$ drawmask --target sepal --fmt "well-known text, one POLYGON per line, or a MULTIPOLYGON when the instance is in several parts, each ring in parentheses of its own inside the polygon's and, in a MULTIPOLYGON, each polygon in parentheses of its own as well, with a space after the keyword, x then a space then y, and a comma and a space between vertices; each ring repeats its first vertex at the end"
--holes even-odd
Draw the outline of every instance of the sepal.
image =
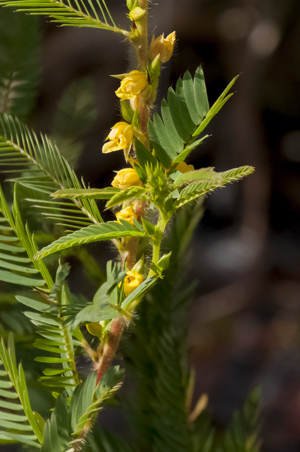
POLYGON ((135 111, 134 113, 134 111, 129 104, 127 100, 121 100, 120 102, 121 108, 121 112, 123 117, 126 122, 131 123, 132 123, 135 111))

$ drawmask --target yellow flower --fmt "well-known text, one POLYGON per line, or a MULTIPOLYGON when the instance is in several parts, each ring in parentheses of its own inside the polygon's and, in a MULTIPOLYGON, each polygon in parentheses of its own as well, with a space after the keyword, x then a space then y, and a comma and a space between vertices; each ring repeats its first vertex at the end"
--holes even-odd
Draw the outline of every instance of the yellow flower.
POLYGON ((134 223, 133 219, 136 219, 137 221, 137 216, 133 208, 133 206, 130 206, 116 213, 117 222, 121 223, 120 222, 120 220, 124 220, 129 222, 130 224, 134 225, 134 223))
POLYGON ((124 77, 118 90, 115 92, 118 97, 125 100, 131 99, 142 93, 146 89, 148 85, 147 78, 144 73, 137 70, 133 70, 124 77))
POLYGON ((144 278, 143 277, 141 274, 131 271, 127 271, 127 274, 124 280, 124 291, 126 295, 130 294, 131 293, 142 283, 144 278))
POLYGON ((117 122, 111 129, 111 131, 106 139, 111 141, 104 144, 102 150, 103 153, 108 153, 116 151, 123 149, 129 151, 132 143, 133 137, 133 130, 131 125, 124 122, 117 122))
POLYGON ((189 171, 193 171, 194 170, 194 166, 192 165, 188 165, 184 162, 183 161, 181 162, 177 165, 176 170, 180 171, 181 173, 185 173, 189 171))
POLYGON ((126 168, 119 171, 113 180, 111 185, 114 187, 119 188, 122 190, 124 190, 132 186, 139 185, 140 185, 141 182, 139 177, 135 169, 131 168, 126 168))
POLYGON ((100 338, 102 335, 102 326, 97 322, 92 322, 87 324, 86 323, 86 327, 89 333, 92 335, 100 338))
POLYGON ((129 16, 129 17, 132 21, 136 21, 141 19, 144 15, 146 12, 145 10, 139 7, 135 7, 134 9, 130 11, 129 16))
POLYGON ((155 39, 153 35, 152 40, 149 49, 149 54, 150 60, 154 60, 157 55, 160 54, 160 59, 162 63, 166 62, 172 57, 174 46, 176 39, 176 35, 175 31, 174 31, 165 38, 164 39, 164 34, 155 39))

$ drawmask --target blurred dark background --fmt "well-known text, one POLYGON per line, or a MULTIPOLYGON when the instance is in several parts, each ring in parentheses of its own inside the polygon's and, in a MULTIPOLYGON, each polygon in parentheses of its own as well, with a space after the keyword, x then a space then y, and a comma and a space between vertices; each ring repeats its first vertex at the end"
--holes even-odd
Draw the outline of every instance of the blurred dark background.
MULTIPOLYGON (((299 0, 162 0, 151 5, 150 33, 167 35, 175 29, 177 34, 176 50, 171 61, 164 66, 159 94, 161 100, 169 85, 188 69, 192 72, 202 63, 205 74, 209 99, 211 105, 235 75, 242 74, 233 89, 237 92, 225 107, 209 125, 210 138, 190 156, 189 162, 196 167, 215 166, 217 171, 248 164, 256 167, 254 175, 214 193, 205 200, 205 214, 194 239, 190 279, 198 282, 195 298, 190 312, 189 347, 191 360, 196 370, 196 397, 207 391, 215 422, 226 423, 235 409, 240 407, 249 391, 256 385, 261 385, 264 408, 264 451, 269 452, 295 452, 300 450, 300 240, 299 236, 300 216, 300 4, 299 0)), ((37 131, 50 132, 56 107, 64 90, 73 80, 87 76, 92 78, 99 112, 98 120, 89 137, 79 163, 79 172, 92 187, 104 187, 112 181, 114 171, 124 166, 122 153, 101 155, 102 144, 111 126, 120 119, 118 102, 114 93, 119 83, 108 75, 129 71, 135 66, 128 44, 117 35, 90 29, 57 28, 46 20, 41 20, 43 36, 41 53, 42 81, 37 104, 29 123, 37 131)), ((113 2, 108 2, 117 23, 127 26, 125 1, 113 2)), ((105 261, 108 248, 102 247, 100 260, 105 261)))

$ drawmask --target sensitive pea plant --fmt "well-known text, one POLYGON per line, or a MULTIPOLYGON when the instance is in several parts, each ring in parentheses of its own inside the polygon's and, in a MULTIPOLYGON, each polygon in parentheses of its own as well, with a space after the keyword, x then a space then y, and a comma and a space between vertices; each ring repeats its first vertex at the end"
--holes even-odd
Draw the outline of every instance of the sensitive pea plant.
POLYGON ((1 17, 9 20, 14 31, 9 37, 11 27, 1 26, 0 43, 7 52, 0 69, 0 162, 13 185, 12 193, 6 188, 0 191, 0 277, 6 291, 1 303, 8 302, 15 310, 7 310, 1 320, 0 373, 0 444, 20 443, 25 450, 40 449, 44 452, 99 451, 195 451, 258 451, 260 446, 258 438, 259 411, 257 390, 251 394, 242 413, 237 413, 227 431, 216 430, 212 425, 205 395, 193 406, 194 373, 187 365, 185 312, 193 287, 184 274, 188 256, 187 249, 195 228, 202 215, 202 203, 206 194, 252 173, 254 168, 246 166, 217 173, 213 168, 196 169, 185 162, 191 152, 209 137, 202 133, 213 118, 231 97, 230 91, 237 78, 233 80, 213 105, 209 107, 203 71, 200 64, 194 75, 187 71, 178 80, 175 88, 170 87, 158 113, 152 114, 158 87, 161 68, 172 56, 176 39, 176 33, 154 37, 148 42, 148 0, 127 0, 128 28, 123 30, 117 26, 104 0, 53 1, 49 0, 0 0, 0 4, 34 15, 44 15, 62 26, 90 27, 121 34, 120 46, 125 38, 135 51, 136 65, 127 72, 113 75, 116 79, 116 96, 120 102, 121 120, 113 125, 102 147, 102 153, 124 152, 124 167, 112 178, 111 187, 90 189, 78 177, 68 161, 76 162, 75 154, 80 152, 80 129, 87 133, 92 119, 87 83, 71 88, 62 101, 52 138, 33 133, 14 114, 24 120, 32 105, 39 72, 36 55, 39 35, 36 20, 22 13, 11 16, 2 7, 1 17), (17 365, 14 340, 18 349, 26 328, 29 357, 44 366, 39 381, 45 386, 38 396, 49 409, 42 416, 31 407, 36 403, 27 387, 33 375, 21 364, 17 365), (66 261, 69 256, 75 256, 82 262, 92 287, 97 284, 92 300, 71 292, 66 281, 71 269, 66 261), (132 431, 125 439, 100 427, 108 405, 119 405, 132 431), (105 277, 85 244, 109 240, 115 251, 115 260, 107 263, 105 277), (112 211, 115 219, 106 223, 102 217, 103 200, 112 211), (122 366, 113 363, 122 338, 122 366), (118 392, 126 376, 132 386, 122 394, 118 392), (35 357, 29 352, 32 341, 42 353, 35 357), (82 96, 78 112, 74 99, 82 96), (42 222, 44 217, 48 220, 46 230, 42 222), (97 414, 102 410, 102 416, 97 424, 97 414), (32 218, 33 209, 41 214, 32 218), (18 44, 14 43, 14 34, 18 34, 18 44))

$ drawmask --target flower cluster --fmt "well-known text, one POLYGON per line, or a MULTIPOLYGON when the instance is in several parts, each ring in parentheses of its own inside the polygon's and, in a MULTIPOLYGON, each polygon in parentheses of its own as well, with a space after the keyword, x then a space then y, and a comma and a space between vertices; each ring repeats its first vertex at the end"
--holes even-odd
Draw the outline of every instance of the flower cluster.
MULTIPOLYGON (((151 86, 149 83, 149 70, 143 72, 138 70, 133 70, 128 73, 115 76, 115 77, 121 79, 120 87, 115 92, 116 96, 122 101, 126 101, 130 100, 133 108, 136 109, 136 105, 135 99, 142 95, 146 97, 151 95, 151 86)), ((139 129, 135 131, 132 125, 125 122, 117 122, 112 128, 106 140, 110 140, 102 147, 102 153, 108 153, 124 149, 126 162, 127 161, 133 141, 134 133, 139 138, 142 133, 139 129)), ((173 53, 174 45, 176 39, 176 35, 174 31, 165 38, 163 34, 156 39, 153 37, 149 49, 149 57, 152 62, 159 54, 159 59, 161 63, 167 62, 171 57, 173 53)), ((143 16, 145 11, 138 7, 134 7, 129 14, 129 18, 133 21, 139 21, 143 16)), ((154 85, 156 83, 154 79, 154 85)))
MULTIPOLYGON (((176 38, 175 31, 166 37, 162 35, 157 38, 153 37, 149 49, 149 60, 147 66, 142 70, 133 70, 127 73, 113 76, 120 79, 120 86, 115 92, 116 96, 120 99, 123 121, 116 123, 111 129, 102 148, 102 153, 108 153, 124 149, 125 160, 130 162, 134 167, 134 160, 129 157, 132 147, 134 148, 134 138, 139 139, 142 143, 147 143, 147 131, 145 131, 145 121, 140 117, 141 107, 149 111, 151 105, 155 100, 161 63, 167 62, 172 55, 176 38)), ((136 221, 140 221, 144 207, 143 201, 132 198, 125 200, 121 209, 115 215, 118 223, 124 220, 134 225, 136 221)), ((124 168, 117 173, 112 182, 112 186, 123 191, 135 186, 143 186, 136 169, 132 168, 124 168)), ((128 17, 133 22, 132 33, 133 40, 137 37, 146 12, 138 6, 136 0, 126 0, 129 11, 128 17)), ((127 295, 134 291, 143 281, 143 276, 130 266, 123 283, 124 294, 127 295)), ((98 324, 90 323, 87 327, 91 334, 96 336, 101 334, 98 324)), ((126 237, 122 239, 123 250, 128 251, 130 244, 130 239, 126 237)), ((185 169, 184 163, 179 163, 176 168, 183 173, 185 169)))

